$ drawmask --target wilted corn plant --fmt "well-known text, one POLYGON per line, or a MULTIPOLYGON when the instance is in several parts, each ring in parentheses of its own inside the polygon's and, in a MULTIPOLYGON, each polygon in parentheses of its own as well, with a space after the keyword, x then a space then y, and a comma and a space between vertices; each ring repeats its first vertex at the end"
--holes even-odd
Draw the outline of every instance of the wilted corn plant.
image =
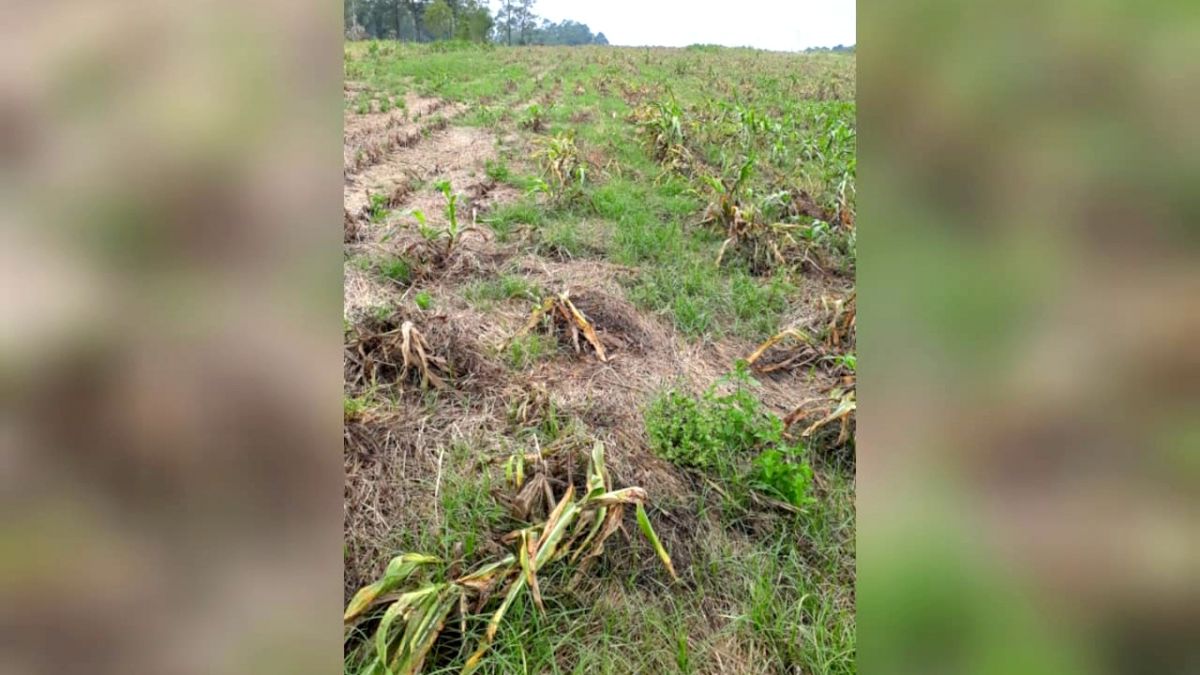
POLYGON ((607 361, 607 352, 592 323, 583 312, 579 310, 570 298, 569 290, 565 290, 557 295, 547 297, 532 313, 525 325, 512 337, 515 339, 524 335, 537 326, 545 318, 549 318, 552 331, 561 325, 569 332, 576 354, 581 352, 579 337, 581 333, 587 342, 593 347, 600 361, 607 361))
MULTIPOLYGON (((419 674, 444 627, 456 612, 464 635, 468 614, 482 612, 495 599, 500 598, 476 650, 467 659, 461 672, 465 675, 475 671, 492 643, 508 609, 527 589, 538 611, 545 612, 537 575, 550 564, 561 561, 576 565, 577 576, 604 551, 604 543, 619 527, 627 506, 634 505, 639 526, 673 579, 677 577, 670 558, 653 529, 643 506, 648 496, 640 486, 613 490, 604 462, 604 444, 597 442, 592 449, 587 474, 586 493, 577 499, 572 484, 550 510, 546 520, 508 534, 515 551, 501 560, 482 565, 470 573, 445 581, 428 580, 423 572, 444 562, 440 558, 408 552, 391 560, 382 578, 358 590, 345 609, 344 623, 354 625, 376 606, 386 605, 367 649, 373 651, 366 674, 419 674)), ((554 500, 543 473, 525 483, 523 459, 519 470, 510 465, 508 480, 518 489, 546 495, 547 505, 554 500)))
POLYGON ((587 162, 582 158, 573 130, 565 133, 560 133, 548 138, 538 139, 539 148, 534 154, 542 169, 541 189, 551 195, 552 199, 559 201, 577 196, 587 177, 587 162))
POLYGON ((634 112, 633 119, 650 148, 654 158, 667 168, 682 171, 691 165, 692 156, 685 143, 684 122, 684 113, 672 94, 668 101, 654 102, 634 112))
POLYGON ((717 226, 725 231, 726 237, 718 252, 715 264, 720 265, 731 246, 740 250, 750 266, 752 273, 765 272, 776 266, 788 266, 789 258, 784 254, 793 248, 796 243, 793 232, 800 229, 799 225, 788 223, 766 223, 762 221, 762 212, 751 203, 753 197, 747 185, 753 171, 756 159, 751 155, 741 165, 733 178, 720 179, 712 176, 704 176, 703 180, 709 186, 710 200, 700 224, 717 226))
POLYGON ((434 353, 425 336, 411 321, 404 321, 400 327, 380 332, 364 327, 359 327, 355 336, 347 342, 346 349, 355 374, 350 378, 372 386, 378 385, 380 376, 388 372, 395 372, 397 380, 412 378, 418 380, 422 389, 432 386, 442 390, 448 386, 444 377, 449 375, 450 367, 447 359, 434 353))
POLYGON ((793 370, 807 366, 818 366, 841 379, 841 384, 831 389, 825 397, 802 402, 782 420, 786 429, 802 420, 817 418, 802 431, 801 436, 807 438, 823 427, 835 421, 840 424, 835 445, 843 445, 849 439, 856 417, 856 356, 854 352, 856 341, 856 291, 851 291, 845 298, 822 297, 824 313, 817 328, 816 336, 798 327, 786 329, 768 339, 746 358, 746 362, 757 372, 765 374, 782 370, 793 370))
POLYGON ((785 427, 789 428, 801 420, 820 414, 820 417, 801 432, 801 437, 808 438, 821 428, 835 421, 839 422, 839 433, 833 445, 840 446, 849 440, 855 420, 857 406, 855 390, 850 389, 835 388, 829 392, 827 401, 817 401, 820 405, 815 409, 809 406, 815 402, 804 402, 782 419, 785 427))

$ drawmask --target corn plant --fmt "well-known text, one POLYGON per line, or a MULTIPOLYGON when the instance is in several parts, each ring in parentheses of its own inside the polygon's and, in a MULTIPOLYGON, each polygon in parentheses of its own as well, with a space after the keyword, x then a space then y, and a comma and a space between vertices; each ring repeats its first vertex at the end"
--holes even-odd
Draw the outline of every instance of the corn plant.
POLYGON ((371 612, 379 621, 366 648, 370 652, 369 675, 419 674, 446 624, 456 615, 462 632, 466 633, 466 616, 487 610, 492 614, 475 651, 466 660, 461 670, 464 675, 475 672, 491 645, 507 613, 517 598, 528 593, 539 612, 545 612, 539 573, 554 563, 574 565, 577 579, 604 550, 604 543, 620 526, 627 507, 634 507, 638 525, 673 579, 677 577, 670 558, 656 534, 645 511, 646 491, 638 486, 614 490, 605 467, 603 443, 597 442, 591 451, 584 494, 577 496, 572 484, 553 505, 550 484, 543 472, 526 478, 524 457, 510 462, 505 478, 516 489, 546 499, 548 515, 545 520, 515 531, 505 537, 514 550, 505 558, 481 565, 473 571, 441 582, 425 572, 447 562, 429 555, 406 553, 393 559, 380 579, 357 591, 346 608, 343 621, 349 626, 361 622, 376 606, 387 605, 382 614, 371 612))
POLYGON ((684 113, 672 94, 670 101, 661 101, 650 104, 635 113, 634 120, 651 150, 653 157, 669 169, 683 170, 691 163, 691 155, 685 143, 684 124, 684 113))
POLYGON ((549 193, 555 201, 568 199, 578 195, 587 178, 587 162, 583 159, 575 140, 574 131, 569 131, 539 141, 539 149, 534 153, 542 169, 542 180, 539 188, 549 193))
POLYGON ((462 234, 457 217, 457 206, 459 195, 453 192, 449 180, 443 180, 436 183, 437 190, 441 191, 446 200, 446 213, 449 223, 445 233, 447 241, 447 255, 460 238, 462 234))
POLYGON ((436 182, 435 187, 442 193, 446 201, 445 213, 447 217, 447 226, 441 229, 437 229, 429 225, 427 217, 421 210, 415 209, 408 213, 417 220, 418 231, 427 243, 432 244, 440 239, 444 239, 444 249, 439 253, 443 256, 449 256, 455 247, 468 232, 479 231, 475 226, 463 226, 458 220, 458 202, 460 195, 454 192, 448 179, 436 182))
POLYGON ((527 108, 524 115, 520 121, 520 126, 536 133, 542 132, 546 126, 546 117, 545 112, 540 105, 534 103, 527 108))

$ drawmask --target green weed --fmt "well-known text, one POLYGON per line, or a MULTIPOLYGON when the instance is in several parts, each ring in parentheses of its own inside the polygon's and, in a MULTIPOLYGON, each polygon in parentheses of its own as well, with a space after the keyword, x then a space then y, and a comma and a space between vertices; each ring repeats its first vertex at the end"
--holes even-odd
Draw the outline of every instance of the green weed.
POLYGON ((803 458, 803 448, 789 446, 783 439, 784 425, 779 418, 761 409, 761 404, 750 389, 753 383, 743 362, 732 374, 697 398, 675 391, 668 391, 651 403, 644 416, 651 447, 661 456, 677 465, 713 473, 727 483, 737 486, 754 485, 798 507, 807 504, 812 471, 803 458), (722 385, 730 387, 729 393, 719 393, 722 385), (746 466, 753 457, 753 468, 746 466))
POLYGON ((504 348, 504 357, 509 366, 517 370, 524 370, 540 360, 547 358, 557 351, 558 346, 556 340, 550 336, 534 333, 527 333, 511 340, 504 348))
POLYGON ((413 276, 413 264, 407 258, 400 256, 390 256, 377 261, 376 265, 379 272, 383 277, 396 283, 405 286, 411 283, 413 276))

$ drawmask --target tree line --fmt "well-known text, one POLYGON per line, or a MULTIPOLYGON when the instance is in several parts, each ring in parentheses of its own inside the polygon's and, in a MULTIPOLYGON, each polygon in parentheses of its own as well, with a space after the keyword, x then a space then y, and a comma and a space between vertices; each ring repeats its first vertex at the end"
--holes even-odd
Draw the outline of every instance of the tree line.
POLYGON ((805 53, 856 53, 856 45, 845 46, 845 45, 839 44, 833 47, 811 47, 804 50, 805 53))
POLYGON ((426 42, 451 39, 478 42, 489 41, 513 45, 562 45, 609 44, 603 33, 593 34, 586 24, 568 20, 555 23, 537 16, 533 11, 534 0, 500 0, 495 16, 486 0, 344 0, 344 18, 347 39, 390 39, 419 42, 426 42))

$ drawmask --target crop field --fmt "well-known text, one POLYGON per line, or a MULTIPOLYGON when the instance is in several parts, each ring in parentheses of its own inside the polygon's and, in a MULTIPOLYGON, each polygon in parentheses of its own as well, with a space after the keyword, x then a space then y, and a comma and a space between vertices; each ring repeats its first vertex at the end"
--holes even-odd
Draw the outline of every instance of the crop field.
POLYGON ((506 47, 355 41, 344 46, 344 261, 345 671, 349 673, 855 673, 855 173, 856 169, 855 58, 852 54, 789 54, 725 48, 506 47))

